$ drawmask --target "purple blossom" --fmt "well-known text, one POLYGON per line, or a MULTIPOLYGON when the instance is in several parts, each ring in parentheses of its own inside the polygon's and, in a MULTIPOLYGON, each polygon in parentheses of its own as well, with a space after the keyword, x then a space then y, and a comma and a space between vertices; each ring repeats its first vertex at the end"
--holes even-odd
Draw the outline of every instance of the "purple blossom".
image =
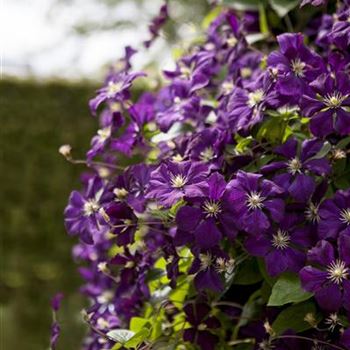
POLYGON ((263 179, 261 174, 247 173, 243 171, 238 171, 235 179, 230 181, 227 187, 228 198, 231 202, 234 209, 236 211, 240 226, 249 233, 256 234, 260 234, 270 228, 272 222, 280 222, 284 215, 284 201, 281 197, 284 193, 283 189, 270 180, 263 179))
POLYGON ((297 226, 302 222, 302 218, 292 214, 287 214, 279 224, 278 227, 268 231, 256 237, 248 237, 245 242, 245 246, 247 250, 251 255, 264 257, 268 273, 272 276, 278 275, 286 271, 299 272, 304 265, 306 258, 305 248, 310 245, 310 238, 308 234, 307 228, 301 228, 297 226), (275 264, 277 260, 279 264, 275 264))
POLYGON ((101 218, 100 209, 102 204, 106 203, 111 198, 112 194, 106 189, 102 180, 96 176, 88 181, 84 194, 77 191, 73 191, 70 196, 68 204, 64 211, 65 221, 65 226, 68 232, 72 235, 79 235, 81 240, 88 244, 93 244, 95 235, 100 231, 106 230, 107 226, 100 224, 101 218))
POLYGON ((191 326, 185 329, 183 335, 183 339, 188 342, 192 344, 197 344, 201 349, 206 350, 212 350, 216 348, 218 337, 210 332, 220 327, 220 322, 215 316, 211 316, 210 313, 211 310, 208 304, 202 303, 192 303, 185 305, 184 310, 186 315, 186 319, 191 326))
POLYGON ((105 86, 97 91, 98 93, 96 97, 89 101, 90 108, 93 114, 95 114, 100 104, 106 101, 111 102, 122 102, 130 97, 129 89, 136 78, 141 77, 146 75, 141 72, 137 72, 131 73, 121 72, 110 76, 106 82, 105 86))
POLYGON ((144 47, 149 48, 153 42, 159 35, 159 33, 162 28, 165 24, 169 17, 168 11, 168 7, 167 3, 164 3, 160 8, 159 13, 152 20, 149 26, 149 31, 151 35, 150 39, 146 41, 144 41, 144 47))
POLYGON ((178 163, 172 162, 164 163, 151 173, 151 176, 148 193, 146 194, 146 198, 156 199, 158 203, 167 207, 172 205, 184 197, 194 197, 201 196, 206 186, 205 178, 207 174, 208 170, 207 166, 198 162, 191 162, 187 161, 178 163))
POLYGON ((264 174, 274 171, 288 171, 274 176, 273 181, 290 193, 290 194, 296 201, 305 202, 310 199, 316 187, 316 181, 312 175, 322 176, 323 177, 329 174, 331 170, 328 160, 324 158, 318 158, 317 155, 323 147, 324 143, 317 139, 304 140, 301 144, 300 150, 298 145, 298 141, 292 137, 287 140, 284 144, 275 148, 275 153, 286 159, 286 161, 281 160, 273 162, 261 168, 261 172, 264 174))
POLYGON ((51 302, 51 306, 54 315, 53 320, 51 327, 50 348, 51 350, 55 350, 56 348, 59 336, 60 336, 61 328, 57 320, 57 318, 56 314, 60 308, 62 299, 64 297, 62 293, 58 293, 52 298, 51 302))
POLYGON ((350 236, 344 233, 339 236, 337 243, 338 247, 338 254, 331 243, 324 240, 320 241, 317 245, 308 252, 308 260, 311 265, 304 267, 300 272, 300 276, 303 288, 310 292, 313 292, 320 307, 325 310, 332 312, 337 311, 343 306, 350 311, 350 283, 349 279, 350 267, 350 236))
POLYGON ((318 229, 319 235, 321 239, 326 239, 330 238, 335 239, 342 233, 346 234, 350 236, 350 190, 343 191, 341 190, 335 193, 334 198, 325 200, 319 207, 319 217, 320 217, 318 229))
POLYGON ((226 187, 226 183, 222 175, 214 172, 208 180, 208 186, 204 191, 202 197, 196 200, 196 206, 191 206, 187 205, 180 208, 177 214, 176 219, 178 229, 175 238, 175 242, 182 244, 192 242, 193 238, 195 245, 203 249, 212 248, 217 245, 225 233, 231 239, 235 238, 237 231, 235 226, 234 213, 229 203, 225 198, 224 194, 226 187))
POLYGON ((348 77, 343 73, 338 72, 334 78, 331 74, 324 74, 309 84, 310 87, 303 96, 303 108, 302 112, 308 117, 311 118, 310 125, 311 132, 318 137, 323 137, 335 132, 341 135, 348 135, 350 132, 350 114, 349 110, 350 106, 350 83, 348 77))
POLYGON ((268 65, 277 71, 277 80, 276 89, 283 95, 289 96, 293 101, 297 101, 296 98, 300 97, 305 89, 307 82, 314 80, 320 73, 325 71, 324 65, 321 57, 307 48, 303 43, 304 39, 303 35, 299 33, 297 34, 286 33, 278 36, 277 39, 280 47, 280 51, 276 51, 271 53, 268 58, 268 65))

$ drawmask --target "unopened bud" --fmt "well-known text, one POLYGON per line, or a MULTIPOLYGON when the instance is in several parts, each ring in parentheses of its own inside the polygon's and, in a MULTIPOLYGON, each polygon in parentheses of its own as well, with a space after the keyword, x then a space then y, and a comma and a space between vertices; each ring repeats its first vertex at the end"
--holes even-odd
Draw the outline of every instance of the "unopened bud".
POLYGON ((71 158, 71 154, 72 148, 69 144, 66 144, 59 147, 59 153, 63 155, 66 159, 70 159, 71 158))

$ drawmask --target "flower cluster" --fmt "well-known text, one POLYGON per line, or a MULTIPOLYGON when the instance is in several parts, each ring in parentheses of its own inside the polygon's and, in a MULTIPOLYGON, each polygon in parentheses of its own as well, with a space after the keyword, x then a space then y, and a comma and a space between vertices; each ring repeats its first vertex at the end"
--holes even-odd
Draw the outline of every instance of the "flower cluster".
MULTIPOLYGON (((90 102, 91 113, 99 116, 101 128, 92 139, 86 162, 89 169, 82 177, 84 190, 72 192, 65 213, 65 222, 68 233, 79 237, 80 243, 73 249, 74 258, 83 265, 79 270, 85 282, 80 291, 92 302, 84 317, 91 329, 83 344, 85 350, 98 350, 123 348, 154 349, 215 349, 350 349, 350 94, 350 4, 347 0, 326 6, 324 1, 303 0, 303 11, 309 7, 323 5, 324 12, 312 9, 313 19, 302 28, 305 34, 288 32, 261 42, 257 23, 267 21, 263 12, 236 12, 230 7, 215 7, 203 39, 195 42, 176 63, 173 70, 164 71, 165 83, 147 88, 146 72, 131 72, 131 58, 135 51, 127 47, 124 58, 109 72, 104 85, 90 102)), ((153 41, 168 17, 168 9, 165 4, 150 27, 153 41)), ((270 23, 270 33, 281 32, 282 22, 275 27, 270 23)))

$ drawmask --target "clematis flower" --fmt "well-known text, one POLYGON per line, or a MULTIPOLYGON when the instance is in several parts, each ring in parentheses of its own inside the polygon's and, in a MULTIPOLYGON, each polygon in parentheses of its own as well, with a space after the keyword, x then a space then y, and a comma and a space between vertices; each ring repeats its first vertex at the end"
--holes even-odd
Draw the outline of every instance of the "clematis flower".
POLYGON ((208 167, 204 164, 186 161, 177 163, 173 162, 163 163, 155 170, 151 174, 148 193, 146 194, 146 198, 155 199, 157 200, 159 204, 169 207, 174 204, 183 197, 192 197, 201 196, 205 187, 207 186, 205 181, 204 181, 208 171, 208 167))
POLYGON ((262 167, 261 172, 264 174, 274 171, 288 170, 286 173, 279 174, 274 176, 273 181, 286 190, 296 201, 305 202, 310 199, 316 187, 316 181, 312 175, 325 176, 329 174, 331 170, 328 160, 324 158, 314 158, 322 148, 324 144, 321 140, 315 139, 304 140, 301 145, 301 150, 298 146, 298 142, 295 138, 291 137, 282 145, 275 148, 275 153, 285 158, 287 160, 274 162, 262 167))
POLYGON ((318 137, 323 137, 335 132, 341 135, 348 135, 350 132, 350 110, 350 82, 347 76, 344 73, 338 72, 334 78, 331 74, 323 74, 315 80, 309 84, 310 89, 307 89, 303 97, 302 112, 311 119, 310 124, 310 129, 313 134, 318 137))
POLYGON ((338 251, 328 241, 322 240, 313 248, 308 253, 308 260, 311 265, 304 267, 300 272, 300 278, 304 289, 315 294, 315 297, 320 307, 325 310, 331 312, 337 311, 343 306, 350 311, 350 282, 349 278, 350 268, 350 236, 342 233, 337 241, 338 251))
POLYGON ((315 79, 320 74, 325 71, 324 63, 321 57, 307 48, 303 43, 303 35, 299 33, 295 34, 288 33, 277 36, 277 40, 280 47, 280 51, 276 51, 271 53, 268 58, 268 65, 277 71, 277 81, 276 88, 278 92, 291 98, 296 102, 305 89, 307 83, 315 79))
POLYGON ((145 164, 138 164, 130 167, 123 173, 125 174, 119 176, 116 182, 113 192, 115 196, 117 201, 124 201, 132 207, 135 211, 139 212, 143 212, 145 209, 145 205, 146 199, 144 195, 147 191, 148 186, 151 172, 151 168, 145 164))
POLYGON ((208 289, 217 292, 222 291, 224 287, 224 279, 227 277, 231 277, 234 267, 234 260, 229 258, 227 254, 217 246, 210 249, 201 249, 198 247, 193 247, 192 252, 195 257, 189 270, 188 273, 195 276, 194 279, 194 284, 197 290, 204 290, 208 289))
POLYGON ((335 194, 333 199, 328 199, 323 202, 319 208, 319 218, 320 216, 318 231, 321 239, 326 239, 330 238, 335 239, 342 233, 346 234, 350 236, 350 190, 343 191, 339 189, 335 194))
POLYGON ((234 89, 227 102, 225 110, 222 114, 224 119, 228 120, 230 126, 234 132, 246 132, 254 125, 262 121, 263 117, 263 112, 267 106, 276 104, 274 91, 271 89, 273 84, 268 73, 262 73, 256 80, 248 85, 245 89, 238 87, 234 89))
POLYGON ((286 271, 299 272, 304 265, 306 258, 305 248, 310 247, 310 239, 307 228, 297 226, 304 220, 296 215, 291 214, 287 214, 279 224, 278 228, 274 228, 256 237, 248 237, 244 245, 248 252, 254 256, 259 256, 264 257, 268 273, 272 276, 276 276, 286 271), (277 260, 279 264, 275 264, 277 260))
POLYGON ((165 3, 160 7, 159 12, 152 20, 148 28, 151 35, 151 38, 143 42, 144 46, 147 48, 149 48, 157 37, 159 36, 159 33, 162 28, 165 24, 169 17, 168 10, 168 5, 169 4, 165 3))
POLYGON ((51 326, 50 348, 50 350, 55 350, 56 348, 59 336, 60 336, 61 328, 57 320, 56 314, 60 308, 62 299, 64 297, 62 293, 58 293, 52 298, 51 303, 51 307, 54 314, 54 319, 51 326))
POLYGON ((282 198, 284 190, 272 181, 263 179, 261 174, 247 173, 243 171, 238 171, 234 180, 231 180, 227 186, 227 197, 237 214, 238 221, 242 228, 249 233, 256 234, 260 234, 271 228, 271 222, 280 222, 284 215, 284 202, 282 198))
POLYGON ((183 335, 183 339, 188 342, 198 345, 201 349, 206 350, 215 350, 217 343, 218 337, 210 332, 220 327, 220 322, 215 316, 211 316, 210 313, 211 310, 208 304, 202 303, 191 303, 184 306, 184 311, 186 315, 186 319, 191 326, 185 329, 183 335))
POLYGON ((141 72, 128 73, 126 72, 120 72, 110 76, 107 80, 106 85, 102 88, 97 91, 98 93, 96 97, 90 100, 89 105, 91 110, 93 114, 95 114, 100 104, 106 101, 111 102, 122 102, 130 97, 129 89, 135 79, 145 76, 145 73, 141 72))
POLYGON ((338 13, 337 18, 328 36, 331 42, 337 47, 345 51, 349 50, 350 44, 350 26, 349 22, 350 12, 349 4, 344 3, 342 8, 338 13))
POLYGON ((113 202, 103 207, 104 213, 102 216, 104 222, 110 226, 110 230, 113 234, 117 235, 116 240, 117 244, 121 246, 126 245, 134 241, 134 235, 137 229, 137 218, 133 211, 126 203, 122 202, 113 202))
POLYGON ((226 183, 222 175, 214 172, 208 180, 208 187, 204 189, 203 197, 197 198, 194 206, 185 205, 179 209, 176 216, 177 228, 177 233, 174 240, 179 244, 184 244, 192 242, 193 238, 196 246, 204 249, 211 248, 217 245, 225 233, 231 239, 235 238, 237 231, 235 224, 234 213, 230 204, 225 198, 224 194, 226 187, 226 183))
POLYGON ((69 234, 74 235, 79 235, 81 240, 88 244, 93 244, 94 240, 93 238, 99 231, 103 231, 107 229, 107 226, 99 224, 102 218, 100 212, 101 205, 109 201, 112 196, 112 193, 106 189, 103 182, 99 177, 95 176, 88 181, 86 189, 83 194, 77 191, 73 191, 70 196, 68 204, 64 211, 65 221, 65 226, 69 234))

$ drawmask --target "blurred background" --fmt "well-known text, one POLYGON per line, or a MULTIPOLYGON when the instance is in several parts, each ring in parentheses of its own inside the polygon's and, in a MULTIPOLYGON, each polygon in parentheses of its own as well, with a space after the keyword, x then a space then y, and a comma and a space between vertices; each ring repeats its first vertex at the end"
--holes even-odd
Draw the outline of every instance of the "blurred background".
POLYGON ((101 83, 107 67, 122 55, 124 46, 129 45, 140 50, 133 60, 136 69, 144 68, 158 73, 163 69, 173 65, 173 59, 194 36, 198 35, 200 24, 208 8, 207 0, 170 0, 170 19, 163 34, 148 52, 142 48, 142 41, 149 39, 146 26, 157 13, 163 1, 157 0, 2 0, 0 11, 1 53, 0 112, 0 223, 1 235, 0 256, 1 270, 0 283, 1 349, 48 350, 49 331, 51 320, 50 299, 58 290, 66 294, 60 316, 62 331, 58 349, 77 350, 86 329, 79 314, 85 302, 78 292, 81 281, 71 256, 71 249, 76 241, 65 234, 62 214, 71 190, 79 188, 79 174, 84 168, 69 164, 56 152, 61 144, 72 144, 76 156, 83 158, 97 126, 96 121, 90 116, 87 103, 101 83))

